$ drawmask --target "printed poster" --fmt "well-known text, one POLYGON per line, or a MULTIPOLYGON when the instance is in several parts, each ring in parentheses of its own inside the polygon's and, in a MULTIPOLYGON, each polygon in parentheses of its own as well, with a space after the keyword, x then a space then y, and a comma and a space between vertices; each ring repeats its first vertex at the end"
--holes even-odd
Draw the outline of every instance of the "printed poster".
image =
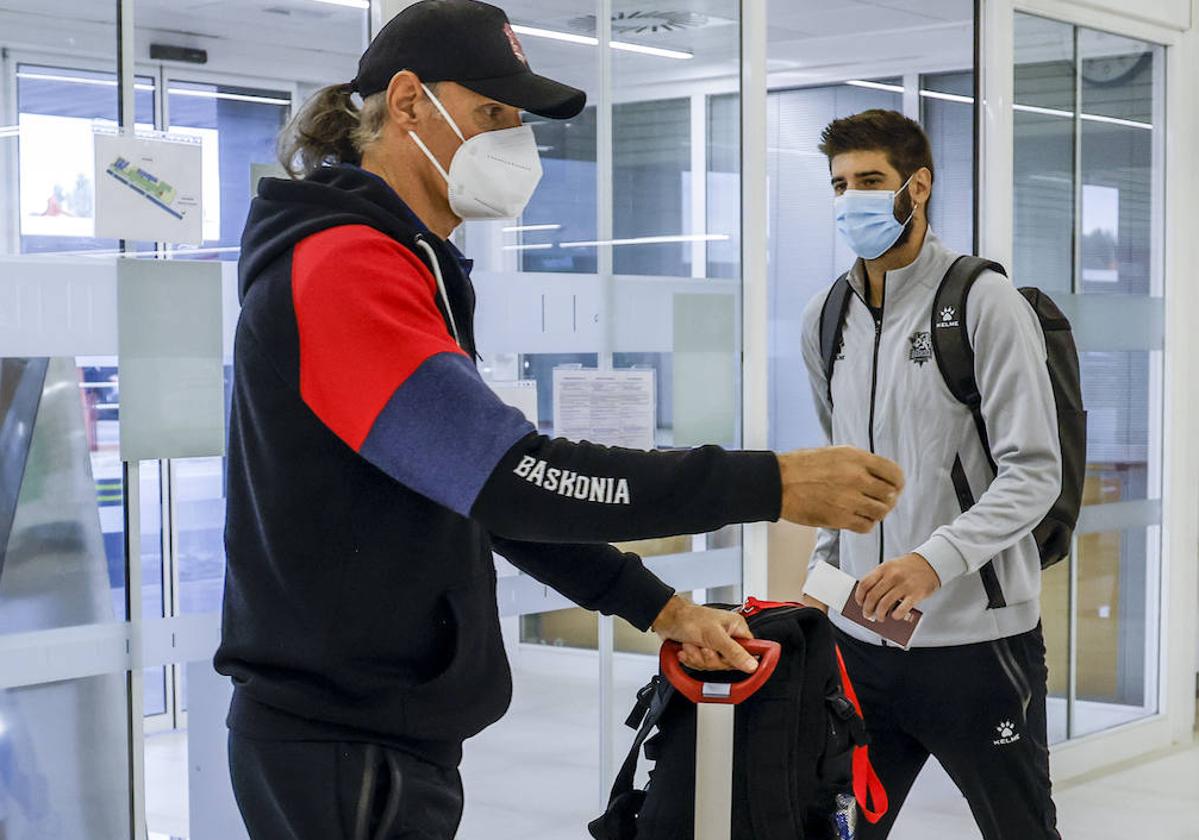
POLYGON ((202 198, 203 155, 201 142, 197 138, 163 135, 153 137, 97 132, 95 136, 96 208, 96 237, 200 245, 204 237, 202 198))

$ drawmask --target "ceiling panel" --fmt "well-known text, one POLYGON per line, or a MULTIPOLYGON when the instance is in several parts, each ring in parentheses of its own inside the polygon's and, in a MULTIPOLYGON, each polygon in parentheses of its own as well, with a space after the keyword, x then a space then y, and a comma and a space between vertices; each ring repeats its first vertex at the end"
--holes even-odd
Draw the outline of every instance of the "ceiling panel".
MULTIPOLYGON (((135 0, 135 23, 152 40, 210 49, 213 70, 238 71, 225 65, 245 62, 246 73, 257 73, 264 63, 284 75, 315 82, 329 63, 318 55, 339 56, 335 66, 352 65, 361 50, 365 20, 364 11, 310 0, 135 0), (312 72, 305 72, 302 54, 314 53, 312 72), (301 62, 291 67, 282 55, 295 55, 301 62)), ((968 66, 973 44, 968 28, 974 10, 971 0, 774 0, 769 4, 769 61, 772 69, 826 68, 882 59, 893 62, 910 57, 913 62, 952 53, 968 66)), ((615 0, 617 38, 633 43, 689 52, 696 56, 687 62, 622 52, 613 54, 614 81, 618 88, 642 84, 662 84, 736 74, 739 57, 739 1, 730 0, 615 0)), ((521 35, 534 69, 594 91, 598 75, 598 48, 521 35)), ((594 34, 595 0, 509 0, 501 3, 515 23, 567 32, 594 34)), ((112 22, 115 3, 92 0, 54 0, 54 14, 45 14, 46 0, 0 0, 0 14, 16 11, 50 33, 70 30, 72 20, 112 22)))

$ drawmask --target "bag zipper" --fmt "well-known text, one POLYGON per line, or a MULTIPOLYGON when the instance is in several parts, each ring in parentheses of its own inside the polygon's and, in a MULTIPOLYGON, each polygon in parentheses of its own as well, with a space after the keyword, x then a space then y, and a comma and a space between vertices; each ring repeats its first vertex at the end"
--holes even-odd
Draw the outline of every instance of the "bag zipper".
POLYGON ((781 613, 792 612, 799 609, 809 609, 807 605, 800 602, 790 601, 769 601, 750 596, 737 611, 745 617, 749 617, 769 611, 781 611, 781 613))

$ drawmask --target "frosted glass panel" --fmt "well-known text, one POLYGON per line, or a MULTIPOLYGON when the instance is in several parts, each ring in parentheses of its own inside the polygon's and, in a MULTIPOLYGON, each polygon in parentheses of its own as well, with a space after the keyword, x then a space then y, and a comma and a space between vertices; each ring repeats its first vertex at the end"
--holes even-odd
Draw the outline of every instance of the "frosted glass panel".
POLYGON ((119 342, 121 377, 121 456, 123 460, 216 456, 224 453, 224 375, 222 345, 221 269, 218 264, 181 261, 125 260, 118 267, 119 342))

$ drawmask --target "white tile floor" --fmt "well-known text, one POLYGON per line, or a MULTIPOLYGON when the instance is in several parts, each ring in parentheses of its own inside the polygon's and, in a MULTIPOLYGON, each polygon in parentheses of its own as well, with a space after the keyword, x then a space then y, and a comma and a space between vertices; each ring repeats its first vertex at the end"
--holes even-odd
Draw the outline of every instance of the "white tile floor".
MULTIPOLYGON (((516 672, 516 691, 512 708, 504 720, 468 745, 463 770, 468 803, 459 837, 463 840, 575 840, 587 837, 585 823, 596 815, 600 787, 596 725, 598 709, 594 658, 547 650, 544 655, 522 656, 516 672)), ((1199 840, 1199 745, 1152 762, 1057 792, 1060 829, 1065 840, 1199 840)), ((892 835, 894 840, 967 839, 980 837, 963 800, 939 766, 931 765, 921 777, 892 835)), ((147 738, 146 766, 149 828, 165 837, 187 837, 186 738, 178 732, 147 738)), ((618 659, 616 695, 620 720, 636 689, 648 676, 653 663, 644 658, 618 659)), ((622 758, 629 740, 623 726, 617 759, 622 758)))

